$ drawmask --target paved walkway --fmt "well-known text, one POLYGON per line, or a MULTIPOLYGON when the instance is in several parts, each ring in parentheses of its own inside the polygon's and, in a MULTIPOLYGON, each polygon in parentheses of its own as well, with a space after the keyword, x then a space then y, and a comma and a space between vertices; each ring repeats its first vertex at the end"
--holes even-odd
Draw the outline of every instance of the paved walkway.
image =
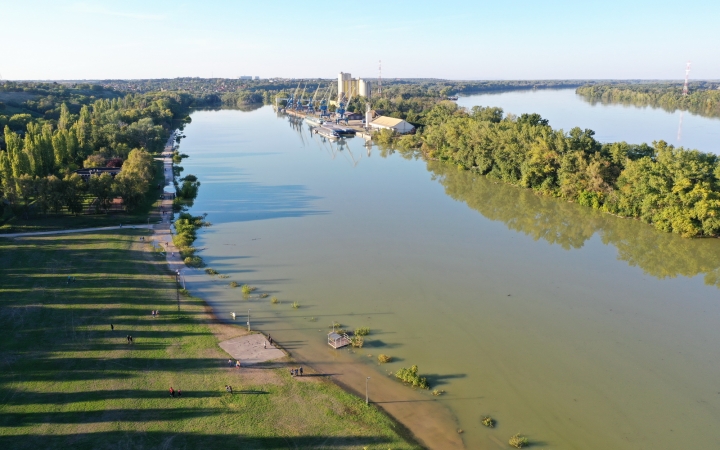
POLYGON ((282 358, 285 356, 284 352, 270 344, 263 334, 252 334, 243 336, 220 342, 218 345, 236 360, 240 360, 242 366, 256 364, 282 358))

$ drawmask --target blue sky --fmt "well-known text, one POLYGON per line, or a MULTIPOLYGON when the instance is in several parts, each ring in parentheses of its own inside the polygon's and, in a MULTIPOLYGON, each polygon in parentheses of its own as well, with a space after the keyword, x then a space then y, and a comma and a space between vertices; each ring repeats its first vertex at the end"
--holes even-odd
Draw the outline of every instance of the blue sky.
POLYGON ((377 77, 378 60, 383 59, 383 77, 432 77, 454 79, 575 79, 579 78, 682 79, 686 61, 692 60, 691 79, 720 79, 720 31, 716 23, 720 16, 720 1, 558 1, 361 1, 180 1, 148 0, 75 2, 69 1, 0 0, 0 75, 4 79, 72 79, 206 77, 235 77, 243 75, 334 78, 339 71, 351 72, 354 76, 377 77))

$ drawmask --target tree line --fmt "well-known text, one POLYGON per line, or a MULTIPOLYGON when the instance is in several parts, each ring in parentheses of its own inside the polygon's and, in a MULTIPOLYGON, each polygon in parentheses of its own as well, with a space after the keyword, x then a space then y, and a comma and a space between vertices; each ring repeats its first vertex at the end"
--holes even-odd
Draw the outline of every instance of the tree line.
POLYGON ((161 152, 171 130, 188 120, 186 115, 190 97, 172 93, 130 94, 121 97, 97 99, 89 104, 81 104, 75 114, 66 102, 50 106, 59 110, 57 118, 38 117, 27 113, 0 115, 0 120, 5 120, 0 151, 0 193, 5 216, 9 213, 28 215, 31 208, 41 213, 66 211, 75 215, 83 211, 88 196, 94 197, 94 211, 108 210, 113 197, 121 197, 125 208, 131 210, 137 206, 148 190, 154 174, 153 153, 161 152), (107 173, 92 174, 87 183, 76 171, 82 168, 101 168, 106 167, 121 168, 115 177, 107 173))
POLYGON ((576 89, 576 93, 580 95, 590 102, 631 104, 637 106, 646 106, 659 107, 669 111, 682 110, 709 117, 720 117, 720 83, 704 82, 695 82, 690 84, 688 95, 683 95, 683 84, 666 84, 662 83, 650 84, 602 84, 583 86, 576 89))
POLYGON ((716 155, 669 145, 663 141, 637 145, 624 142, 602 143, 595 141, 593 130, 574 128, 568 132, 555 130, 539 114, 504 115, 501 108, 475 107, 468 111, 451 102, 441 102, 426 114, 426 126, 417 135, 399 138, 398 145, 407 148, 420 148, 425 157, 440 160, 519 187, 529 188, 540 194, 561 198, 623 217, 636 218, 653 225, 659 230, 678 233, 684 236, 718 236, 720 232, 720 164, 716 155))

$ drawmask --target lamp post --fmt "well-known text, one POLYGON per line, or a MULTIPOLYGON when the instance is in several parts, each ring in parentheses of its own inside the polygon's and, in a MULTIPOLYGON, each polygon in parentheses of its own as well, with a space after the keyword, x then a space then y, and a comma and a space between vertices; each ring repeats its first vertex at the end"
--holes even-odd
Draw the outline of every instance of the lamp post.
POLYGON ((250 331, 250 311, 252 310, 248 309, 247 323, 248 331, 250 331))
POLYGON ((366 406, 369 405, 368 387, 368 382, 370 378, 371 377, 366 377, 366 406))
POLYGON ((176 270, 176 295, 178 307, 178 311, 180 311, 179 289, 179 270, 180 269, 176 270))

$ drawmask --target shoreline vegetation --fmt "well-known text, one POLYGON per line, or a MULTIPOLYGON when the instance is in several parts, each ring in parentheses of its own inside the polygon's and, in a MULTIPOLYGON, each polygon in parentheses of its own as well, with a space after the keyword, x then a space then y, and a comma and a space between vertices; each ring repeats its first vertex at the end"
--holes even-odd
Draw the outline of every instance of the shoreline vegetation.
POLYGON ((539 114, 504 115, 502 108, 474 107, 469 111, 459 107, 454 103, 445 101, 439 103, 426 114, 426 126, 413 135, 391 138, 401 149, 417 149, 427 160, 435 159, 517 187, 528 188, 539 194, 559 198, 621 217, 638 219, 662 231, 677 233, 685 237, 717 237, 720 233, 720 161, 716 155, 669 145, 663 141, 637 145, 624 142, 602 143, 595 141, 593 130, 574 128, 568 132, 553 129, 539 114))
POLYGON ((581 86, 576 89, 576 93, 581 96, 587 101, 593 103, 611 104, 616 103, 641 107, 650 106, 672 112, 677 110, 686 111, 705 117, 720 117, 720 82, 694 82, 689 84, 689 95, 683 95, 683 88, 681 84, 656 83, 652 84, 601 84, 581 86))

